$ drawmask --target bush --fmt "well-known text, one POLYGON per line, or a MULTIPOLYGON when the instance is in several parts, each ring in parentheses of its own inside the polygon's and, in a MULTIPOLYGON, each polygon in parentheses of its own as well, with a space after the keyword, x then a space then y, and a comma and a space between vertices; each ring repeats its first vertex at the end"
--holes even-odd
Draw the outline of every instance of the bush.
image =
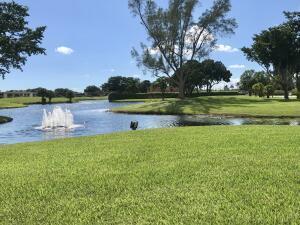
POLYGON ((274 93, 275 96, 280 96, 284 95, 284 91, 282 90, 275 90, 274 93))
MULTIPOLYGON (((160 92, 139 93, 133 94, 135 93, 129 94, 131 93, 125 93, 113 92, 108 95, 108 99, 110 102, 118 100, 131 99, 155 99, 162 98, 162 93, 160 92)), ((226 96, 243 95, 245 95, 241 93, 236 91, 218 91, 216 92, 207 93, 207 92, 194 93, 190 96, 187 97, 213 96, 226 96)), ((174 92, 165 92, 164 95, 165 98, 176 98, 178 97, 178 93, 174 92)))

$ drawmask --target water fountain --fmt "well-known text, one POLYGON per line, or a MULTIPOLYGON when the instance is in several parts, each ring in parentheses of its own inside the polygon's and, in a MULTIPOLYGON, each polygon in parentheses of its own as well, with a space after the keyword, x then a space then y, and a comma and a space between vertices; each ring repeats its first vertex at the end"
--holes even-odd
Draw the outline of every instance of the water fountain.
POLYGON ((59 128, 72 129, 78 127, 78 125, 75 125, 73 116, 70 110, 67 109, 65 110, 58 106, 55 106, 52 112, 47 112, 45 108, 43 111, 43 116, 41 129, 55 129, 59 128))

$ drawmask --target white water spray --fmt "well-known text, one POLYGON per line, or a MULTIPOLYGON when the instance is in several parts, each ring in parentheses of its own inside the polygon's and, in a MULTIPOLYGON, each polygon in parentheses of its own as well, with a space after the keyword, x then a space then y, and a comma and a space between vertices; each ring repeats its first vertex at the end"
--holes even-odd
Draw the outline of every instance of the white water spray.
POLYGON ((65 112, 61 107, 57 106, 55 106, 52 112, 47 112, 45 108, 43 111, 43 116, 41 129, 50 129, 63 128, 70 129, 78 127, 78 125, 75 125, 74 122, 74 118, 70 110, 66 109, 65 112))

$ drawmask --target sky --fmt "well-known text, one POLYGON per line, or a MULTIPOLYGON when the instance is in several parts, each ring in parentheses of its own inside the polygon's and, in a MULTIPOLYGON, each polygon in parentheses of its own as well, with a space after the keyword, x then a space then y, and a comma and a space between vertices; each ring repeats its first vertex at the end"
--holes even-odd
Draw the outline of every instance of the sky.
MULTIPOLYGON (((75 91, 83 91, 87 85, 101 85, 111 76, 132 76, 144 79, 154 80, 155 79, 150 73, 144 74, 132 58, 130 52, 133 47, 139 47, 140 43, 146 41, 147 37, 146 33, 139 21, 130 14, 127 0, 53 0, 49 1, 27 0, 14 0, 18 3, 28 6, 30 15, 28 19, 30 27, 47 26, 44 39, 42 45, 46 50, 47 55, 31 56, 23 68, 23 72, 14 70, 4 79, 0 81, 0 91, 15 90, 42 87, 53 89, 62 87, 71 89, 75 91)), ((232 82, 236 82, 244 71, 248 69, 262 70, 257 64, 247 61, 239 48, 251 45, 253 35, 268 27, 280 24, 284 21, 283 11, 300 11, 300 0, 232 0, 232 10, 229 15, 237 20, 239 27, 235 30, 235 34, 228 37, 219 37, 218 44, 222 47, 210 54, 210 58, 222 61, 233 74, 232 82)), ((208 7, 212 5, 212 0, 202 0, 201 5, 194 13, 196 19, 208 7)), ((168 0, 155 0, 158 4, 163 6, 167 4, 168 0)))

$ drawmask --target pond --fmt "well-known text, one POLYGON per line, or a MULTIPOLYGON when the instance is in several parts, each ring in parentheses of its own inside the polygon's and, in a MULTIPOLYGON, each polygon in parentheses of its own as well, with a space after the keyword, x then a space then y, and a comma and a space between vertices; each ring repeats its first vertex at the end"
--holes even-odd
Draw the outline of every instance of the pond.
POLYGON ((0 125, 0 144, 10 144, 23 142, 42 141, 60 138, 95 135, 130 130, 130 122, 135 120, 139 122, 139 129, 160 128, 167 127, 190 126, 225 125, 240 125, 257 124, 280 125, 300 125, 300 119, 265 119, 243 118, 227 118, 215 116, 183 116, 161 115, 145 115, 119 114, 110 112, 107 110, 129 104, 138 104, 136 103, 110 103, 107 101, 85 101, 80 103, 70 104, 42 105, 31 105, 25 108, 11 109, 6 109, 0 110, 0 115, 7 116, 14 118, 13 122, 0 125), (83 126, 70 130, 64 130, 64 129, 44 131, 36 128, 42 125, 41 124, 44 109, 51 110, 56 106, 60 106, 64 109, 70 109, 74 117, 75 123, 83 126))

